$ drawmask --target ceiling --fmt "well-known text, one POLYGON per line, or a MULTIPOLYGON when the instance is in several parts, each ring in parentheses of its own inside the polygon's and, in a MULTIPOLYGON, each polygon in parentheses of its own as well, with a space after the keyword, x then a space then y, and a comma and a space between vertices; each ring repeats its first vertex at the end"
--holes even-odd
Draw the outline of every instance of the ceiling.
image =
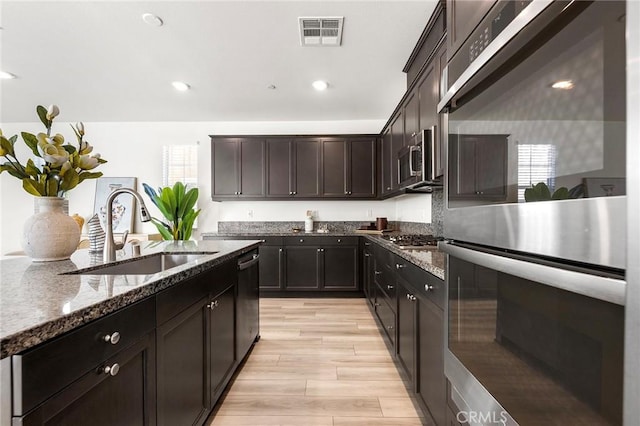
POLYGON ((387 119, 406 90, 406 78, 402 69, 436 5, 436 0, 407 1, 160 1, 0 1, 0 70, 17 75, 15 80, 0 80, 0 123, 36 121, 35 105, 56 103, 61 107, 61 121, 113 122, 130 121, 282 121, 387 119), (299 41, 298 16, 345 16, 342 47, 301 47, 299 41), (156 27, 144 23, 141 17, 147 11, 161 17, 165 25, 156 27), (329 89, 323 92, 313 91, 311 82, 318 79, 329 81, 329 89), (177 80, 187 82, 192 88, 186 92, 177 92, 170 83, 177 80))

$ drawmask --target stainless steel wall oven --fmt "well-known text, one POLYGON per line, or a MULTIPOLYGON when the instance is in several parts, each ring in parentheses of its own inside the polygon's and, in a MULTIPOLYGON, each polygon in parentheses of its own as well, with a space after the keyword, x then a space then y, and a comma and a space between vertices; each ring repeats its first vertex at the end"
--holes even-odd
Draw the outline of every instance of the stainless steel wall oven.
POLYGON ((453 400, 470 411, 504 413, 507 424, 621 424, 622 404, 626 246, 626 54, 625 49, 626 3, 619 1, 497 1, 459 50, 449 58, 447 71, 448 87, 439 107, 447 116, 447 167, 444 233, 449 242, 440 246, 449 254, 448 347, 445 362, 453 400))

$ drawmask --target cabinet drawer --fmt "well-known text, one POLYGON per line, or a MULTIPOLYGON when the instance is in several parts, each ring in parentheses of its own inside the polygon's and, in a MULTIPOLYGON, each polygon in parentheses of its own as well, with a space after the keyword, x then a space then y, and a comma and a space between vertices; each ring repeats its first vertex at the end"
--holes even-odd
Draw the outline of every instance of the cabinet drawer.
POLYGON ((12 357, 14 409, 14 415, 21 416, 49 397, 121 350, 126 348, 155 327, 155 306, 153 297, 146 299, 79 328, 42 345, 12 357), (111 341, 106 341, 106 336, 111 336, 111 341))
POLYGON ((255 239, 260 239, 264 240, 264 241, 263 245, 278 246, 282 245, 283 243, 283 237, 275 236, 256 236, 255 239))
POLYGON ((284 244, 289 246, 302 245, 307 245, 320 247, 327 246, 334 246, 349 245, 358 246, 358 237, 347 236, 345 237, 313 236, 301 235, 299 236, 294 236, 284 237, 284 244))
POLYGON ((376 268, 375 273, 375 281, 379 287, 381 292, 387 297, 391 300, 396 300, 396 284, 395 275, 385 267, 379 268, 381 269, 376 268))
POLYGON ((411 263, 395 255, 395 261, 394 266, 398 273, 407 283, 411 285, 414 291, 418 294, 426 297, 442 309, 444 309, 445 299, 445 286, 444 281, 422 269, 411 263))

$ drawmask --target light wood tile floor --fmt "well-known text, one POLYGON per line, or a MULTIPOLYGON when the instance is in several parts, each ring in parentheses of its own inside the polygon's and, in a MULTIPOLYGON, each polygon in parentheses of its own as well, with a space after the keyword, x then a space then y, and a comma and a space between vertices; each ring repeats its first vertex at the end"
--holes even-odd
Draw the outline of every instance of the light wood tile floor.
POLYGON ((260 300, 261 320, 261 338, 233 383, 209 426, 263 425, 268 426, 395 426, 428 424, 410 396, 388 352, 364 299, 283 299, 269 298, 260 300))

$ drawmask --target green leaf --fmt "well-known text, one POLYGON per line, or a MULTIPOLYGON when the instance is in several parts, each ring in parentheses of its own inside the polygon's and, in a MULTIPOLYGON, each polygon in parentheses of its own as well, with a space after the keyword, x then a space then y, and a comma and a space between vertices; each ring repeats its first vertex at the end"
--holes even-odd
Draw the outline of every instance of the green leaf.
POLYGON ((26 132, 21 132, 22 137, 25 143, 32 151, 36 156, 40 156, 40 153, 38 151, 38 141, 36 136, 30 133, 26 132))
POLYGON ((77 150, 74 146, 70 145, 63 145, 63 147, 70 155, 76 153, 77 151, 77 150))
POLYGON ((5 164, 0 165, 0 173, 4 172, 5 171, 11 175, 12 176, 22 180, 24 178, 28 178, 28 176, 19 169, 13 164, 9 162, 3 163, 5 164))
POLYGON ((15 145, 16 142, 18 137, 17 135, 13 135, 13 136, 9 138, 9 142, 10 141, 12 145, 15 145))
POLYGON ((88 172, 84 171, 86 172, 82 172, 78 175, 79 177, 79 183, 87 179, 95 179, 100 177, 104 174, 101 172, 88 172))
POLYGON ((27 192, 33 195, 38 196, 42 196, 46 195, 44 185, 39 182, 33 180, 29 178, 22 179, 23 185, 23 189, 27 192))
POLYGON ((51 123, 46 117, 47 113, 47 109, 44 107, 40 105, 38 105, 36 109, 38 117, 39 117, 41 121, 47 129, 50 127, 51 123))
POLYGON ((80 183, 80 179, 79 174, 73 168, 66 171, 64 175, 60 184, 60 190, 64 191, 68 191, 76 187, 80 183))
POLYGON ((27 174, 35 178, 41 173, 39 169, 37 168, 32 160, 33 159, 29 159, 26 164, 25 171, 27 174))
POLYGON ((199 208, 197 211, 191 210, 186 214, 184 219, 181 225, 183 233, 181 238, 184 240, 189 240, 191 236, 193 228, 193 224, 195 220, 199 214, 201 210, 199 208))
POLYGON ((169 229, 167 229, 168 226, 163 222, 155 218, 151 218, 152 223, 154 224, 165 241, 166 240, 173 240, 173 237, 169 229))
POLYGON ((180 207, 179 213, 179 217, 184 217, 185 213, 193 209, 198 198, 198 188, 193 188, 187 192, 187 193, 184 197, 182 205, 180 207))
POLYGON ((174 184, 173 191, 175 196, 177 209, 177 213, 176 213, 178 218, 181 218, 184 211, 182 208, 181 210, 183 197, 185 196, 185 187, 183 183, 181 182, 177 182, 174 184))
POLYGON ((551 198, 554 200, 561 200, 568 199, 569 197, 569 190, 565 187, 559 187, 553 194, 551 198))
POLYGON ((11 156, 15 156, 13 145, 10 140, 3 136, 0 136, 0 146, 5 153, 11 155, 11 156))
POLYGON ((175 221, 177 211, 176 210, 176 203, 175 196, 171 188, 165 187, 162 191, 160 197, 162 201, 165 206, 167 211, 169 214, 164 216, 170 221, 175 221))

